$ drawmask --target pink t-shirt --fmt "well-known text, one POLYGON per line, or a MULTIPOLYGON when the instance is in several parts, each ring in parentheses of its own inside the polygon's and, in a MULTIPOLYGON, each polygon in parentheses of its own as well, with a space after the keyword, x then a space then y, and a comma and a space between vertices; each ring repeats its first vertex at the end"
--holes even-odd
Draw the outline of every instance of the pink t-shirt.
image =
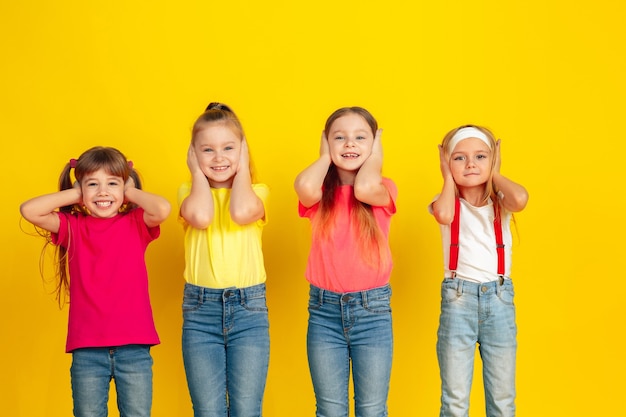
MULTIPOLYGON (((370 254, 363 253, 358 244, 360 237, 353 224, 350 203, 350 199, 353 194, 353 186, 347 185, 338 187, 335 194, 334 219, 334 224, 328 239, 313 239, 310 251, 305 275, 308 281, 315 286, 338 293, 366 290, 383 286, 389 282, 392 266, 388 240, 391 216, 396 212, 395 202, 397 195, 397 188, 391 179, 384 178, 383 182, 392 198, 388 207, 372 207, 374 216, 385 240, 385 249, 390 261, 385 265, 369 265, 368 260, 377 259, 370 254)), ((312 220, 318 211, 319 202, 308 209, 299 202, 299 215, 312 220)))
POLYGON ((126 214, 120 214, 112 218, 104 219, 78 214, 59 213, 60 225, 59 232, 52 235, 53 243, 68 248, 68 254, 70 282, 70 303, 66 351, 70 352, 76 348, 118 346, 132 344, 156 345, 160 342, 155 328, 149 296, 147 268, 145 262, 145 251, 149 243, 160 235, 160 227, 148 228, 143 219, 143 209, 137 208, 126 214))

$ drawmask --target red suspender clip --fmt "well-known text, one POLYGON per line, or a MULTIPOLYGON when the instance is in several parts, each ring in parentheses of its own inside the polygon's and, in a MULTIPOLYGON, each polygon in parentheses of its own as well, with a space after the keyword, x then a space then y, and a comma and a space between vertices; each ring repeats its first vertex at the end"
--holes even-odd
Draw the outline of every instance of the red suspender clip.
MULTIPOLYGON (((456 271, 458 263, 459 249, 459 236, 460 214, 460 200, 457 196, 455 199, 455 211, 451 229, 449 259, 449 269, 452 274, 452 278, 456 278, 456 271)), ((499 213, 498 207, 496 206, 497 202, 494 202, 494 228, 496 240, 496 248, 498 260, 497 265, 497 273, 499 277, 500 284, 502 285, 504 279, 505 265, 505 256, 501 220, 499 213)))

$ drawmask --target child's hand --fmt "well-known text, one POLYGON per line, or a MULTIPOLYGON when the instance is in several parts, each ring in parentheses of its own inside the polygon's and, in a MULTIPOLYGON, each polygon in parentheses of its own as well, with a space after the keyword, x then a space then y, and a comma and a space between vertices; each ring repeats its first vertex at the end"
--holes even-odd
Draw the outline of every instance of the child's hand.
POLYGON ((240 154, 240 158, 239 163, 237 169, 237 173, 242 172, 242 170, 249 170, 249 166, 250 160, 249 155, 249 151, 246 138, 244 137, 241 142, 240 154))
POLYGON ((129 176, 125 184, 125 192, 130 188, 136 188, 136 185, 134 180, 132 176, 129 176))
POLYGON ((132 176, 129 176, 127 180, 124 185, 124 203, 128 203, 130 200, 127 195, 128 191, 136 188, 136 185, 134 180, 132 176))
POLYGON ((500 172, 501 162, 501 154, 500 147, 501 141, 499 138, 496 142, 495 150, 494 155, 495 161, 494 168, 494 172, 500 172))
POLYGON ((376 132, 373 142, 372 153, 370 154, 374 155, 377 155, 381 157, 383 156, 382 141, 382 129, 378 129, 376 132))
POLYGON ((73 185, 73 189, 77 191, 78 195, 78 200, 76 204, 82 204, 82 189, 80 184, 78 181, 74 181, 73 185))
POLYGON ((440 168, 442 175, 444 179, 449 178, 453 177, 452 176, 448 159, 442 145, 440 143, 438 146, 439 151, 440 163, 440 168))
POLYGON ((201 170, 200 167, 196 153, 193 144, 190 144, 188 151, 187 160, 187 165, 192 175, 197 172, 201 170))
POLYGON ((320 147, 320 156, 325 156, 330 154, 330 149, 327 137, 325 131, 322 132, 320 147))

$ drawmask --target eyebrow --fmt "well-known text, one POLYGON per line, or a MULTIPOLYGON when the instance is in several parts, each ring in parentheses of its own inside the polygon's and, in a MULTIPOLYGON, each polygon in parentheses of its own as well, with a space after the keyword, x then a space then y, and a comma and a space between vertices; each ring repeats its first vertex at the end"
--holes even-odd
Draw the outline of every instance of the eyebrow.
MULTIPOLYGON (((342 129, 338 129, 338 130, 331 131, 330 134, 332 135, 340 133, 347 133, 347 131, 342 129)), ((358 129, 353 133, 363 133, 367 134, 369 131, 366 129, 358 129)))

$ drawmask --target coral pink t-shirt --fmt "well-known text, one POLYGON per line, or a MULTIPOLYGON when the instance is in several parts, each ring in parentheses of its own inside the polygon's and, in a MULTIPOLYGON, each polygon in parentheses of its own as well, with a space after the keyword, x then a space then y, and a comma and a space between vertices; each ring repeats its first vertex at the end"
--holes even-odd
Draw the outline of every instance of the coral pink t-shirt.
MULTIPOLYGON (((352 221, 352 209, 350 201, 353 191, 353 186, 349 185, 339 186, 335 192, 334 219, 329 238, 325 239, 313 239, 309 255, 305 276, 310 283, 317 287, 339 293, 353 292, 385 286, 389 281, 392 268, 391 255, 388 243, 391 216, 396 212, 395 202, 397 195, 397 188, 391 179, 384 178, 383 182, 392 198, 388 207, 372 207, 374 216, 384 238, 384 249, 389 260, 384 266, 379 262, 372 266, 371 260, 378 258, 378 254, 363 253, 358 243, 361 238, 356 230, 352 221)), ((299 215, 313 220, 319 208, 319 203, 307 208, 299 202, 299 215)))
POLYGON ((60 225, 59 232, 52 235, 53 243, 67 248, 70 282, 70 297, 68 329, 66 351, 70 352, 76 348, 118 346, 132 344, 156 345, 160 342, 155 328, 149 296, 147 268, 145 262, 145 251, 149 243, 160 235, 160 227, 148 228, 143 219, 143 209, 137 208, 128 213, 105 219, 79 214, 59 213, 60 225))

